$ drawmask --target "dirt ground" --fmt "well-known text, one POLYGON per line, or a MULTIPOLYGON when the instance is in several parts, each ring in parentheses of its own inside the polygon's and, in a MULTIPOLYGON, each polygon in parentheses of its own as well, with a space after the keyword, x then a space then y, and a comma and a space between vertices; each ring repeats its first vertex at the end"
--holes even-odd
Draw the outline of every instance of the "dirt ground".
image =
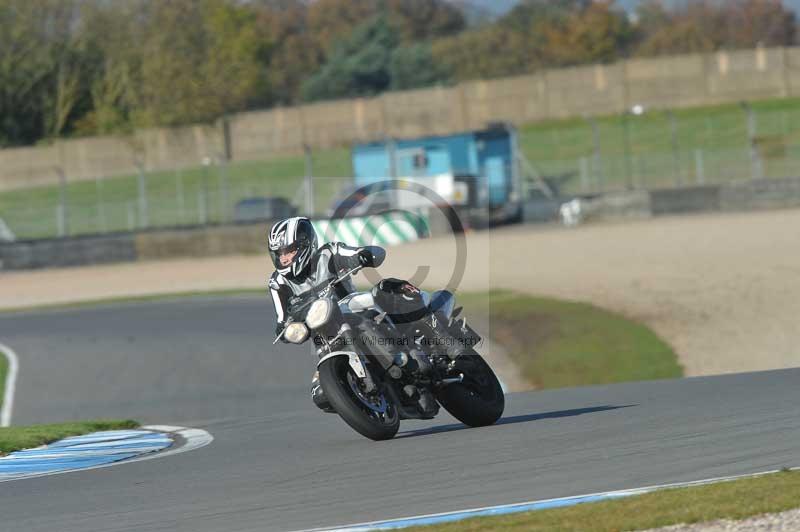
MULTIPOLYGON (((534 294, 590 302, 646 323, 675 348, 688 375, 693 376, 800 366, 800 210, 740 214, 675 217, 615 224, 593 225, 572 229, 526 226, 469 234, 463 241, 463 257, 458 261, 458 246, 453 238, 431 239, 391 249, 380 274, 410 278, 431 289, 448 283, 459 290, 510 288, 534 294), (458 262, 464 265, 463 277, 450 278, 458 262), (421 263, 430 267, 427 278, 416 271, 421 263)), ((264 287, 271 268, 267 256, 237 256, 0 274, 0 309, 152 293, 264 287)))

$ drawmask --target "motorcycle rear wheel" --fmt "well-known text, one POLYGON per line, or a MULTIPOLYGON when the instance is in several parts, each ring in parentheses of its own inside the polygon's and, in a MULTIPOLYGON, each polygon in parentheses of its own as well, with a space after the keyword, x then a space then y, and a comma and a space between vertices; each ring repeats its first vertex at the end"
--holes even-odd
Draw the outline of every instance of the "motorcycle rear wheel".
POLYGON ((323 362, 318 368, 320 383, 328 400, 341 418, 352 428, 367 438, 377 441, 392 439, 399 429, 400 415, 391 400, 382 395, 376 396, 366 394, 361 388, 360 383, 349 363, 348 356, 336 356, 323 362))
POLYGON ((460 421, 469 426, 476 427, 492 425, 502 416, 504 409, 504 393, 499 381, 491 368, 477 352, 471 349, 470 353, 458 357, 455 362, 455 374, 462 373, 464 377, 463 382, 450 384, 438 390, 436 397, 442 406, 452 415, 460 421))

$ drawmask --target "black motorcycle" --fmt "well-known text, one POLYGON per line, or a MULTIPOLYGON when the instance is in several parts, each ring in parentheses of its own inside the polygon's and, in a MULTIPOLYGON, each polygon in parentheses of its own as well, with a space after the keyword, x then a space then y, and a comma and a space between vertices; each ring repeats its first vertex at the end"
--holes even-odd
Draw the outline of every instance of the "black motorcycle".
POLYGON ((460 316, 462 308, 456 308, 453 294, 445 290, 428 293, 401 281, 392 284, 386 281, 365 292, 353 292, 339 298, 335 287, 359 271, 361 266, 346 272, 322 286, 290 301, 289 319, 281 335, 290 343, 301 344, 311 338, 317 349, 320 384, 333 410, 357 432, 373 440, 391 439, 398 432, 400 419, 431 419, 437 415, 440 405, 461 422, 472 427, 491 425, 501 417, 504 409, 504 392, 492 369, 474 348, 482 339, 460 316))

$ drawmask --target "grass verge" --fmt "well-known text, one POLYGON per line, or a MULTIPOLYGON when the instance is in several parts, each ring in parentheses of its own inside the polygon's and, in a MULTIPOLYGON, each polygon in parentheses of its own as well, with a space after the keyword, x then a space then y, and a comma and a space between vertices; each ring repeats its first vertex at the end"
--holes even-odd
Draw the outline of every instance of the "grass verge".
POLYGON ((777 513, 797 508, 800 503, 800 471, 787 471, 769 475, 697 487, 670 489, 613 501, 583 504, 567 508, 546 510, 495 517, 475 518, 448 524, 406 529, 428 532, 463 532, 496 530, 511 531, 570 531, 603 532, 650 529, 683 523, 698 523, 721 519, 738 520, 766 513, 777 513))
POLYGON ((96 421, 72 422, 64 423, 14 427, 0 428, 0 455, 9 453, 17 450, 31 448, 53 442, 67 437, 80 435, 98 431, 136 428, 140 426, 138 422, 131 420, 98 420, 96 421))
POLYGON ((589 304, 568 302, 502 291, 493 291, 487 294, 459 294, 458 301, 465 306, 468 317, 471 311, 490 317, 489 336, 504 347, 525 378, 538 389, 605 384, 619 382, 675 378, 683 376, 683 372, 672 349, 647 327, 616 314, 589 304))

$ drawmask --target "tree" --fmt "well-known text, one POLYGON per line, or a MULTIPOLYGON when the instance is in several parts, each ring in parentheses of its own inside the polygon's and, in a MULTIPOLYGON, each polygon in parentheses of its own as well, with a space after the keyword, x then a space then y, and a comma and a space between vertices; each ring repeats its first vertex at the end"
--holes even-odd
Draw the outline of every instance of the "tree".
POLYGON ((443 68, 434 61, 429 43, 421 43, 397 48, 392 52, 390 68, 391 90, 401 90, 429 86, 445 81, 447 76, 443 68))
POLYGON ((720 49, 752 48, 758 45, 771 46, 788 46, 794 44, 797 24, 795 14, 785 7, 780 0, 732 0, 725 2, 712 2, 705 0, 691 0, 682 7, 670 11, 665 9, 657 2, 651 2, 643 7, 637 26, 641 41, 636 52, 640 55, 652 55, 714 51, 720 49))
POLYGON ((634 35, 624 13, 615 9, 613 1, 568 0, 529 0, 520 4, 495 24, 462 33, 454 37, 438 40, 433 43, 433 55, 437 62, 444 65, 455 79, 463 80, 524 74, 548 67, 612 61, 627 53, 634 35))
POLYGON ((796 16, 793 11, 785 7, 781 0, 738 0, 726 4, 725 14, 729 31, 726 45, 730 47, 753 47, 757 45, 772 46, 788 46, 794 44, 797 26, 796 16))
POLYGON ((596 1, 582 8, 573 10, 555 24, 536 22, 534 26, 536 33, 541 32, 545 37, 543 53, 546 64, 550 66, 566 66, 602 62, 609 62, 625 56, 633 39, 633 32, 624 13, 614 9, 612 1, 596 1))
POLYGON ((229 112, 247 109, 248 103, 267 97, 261 64, 266 48, 257 31, 255 13, 249 8, 221 0, 173 0, 169 2, 150 3, 142 46, 140 88, 137 92, 134 120, 138 126, 168 126, 211 121, 229 112))
POLYGON ((141 50, 143 36, 138 16, 146 9, 144 0, 123 3, 98 3, 88 8, 83 14, 85 39, 89 66, 88 72, 89 100, 88 110, 76 121, 75 130, 82 134, 106 134, 129 130, 133 127, 131 115, 137 107, 140 84, 141 50))
POLYGON ((436 40, 432 44, 432 58, 454 80, 464 80, 499 77, 517 75, 533 70, 538 58, 529 45, 529 38, 522 32, 508 31, 496 24, 464 32, 455 36, 436 40))
POLYGON ((438 37, 443 37, 456 34, 466 29, 466 21, 462 12, 450 3, 439 0, 388 0, 386 7, 391 23, 398 29, 401 41, 405 44, 416 43, 438 37))
POLYGON ((300 98, 300 86, 310 73, 317 71, 324 62, 324 55, 313 36, 307 29, 307 8, 296 1, 276 8, 270 5, 258 10, 257 24, 261 33, 270 37, 271 43, 269 57, 262 57, 262 68, 264 69, 268 84, 272 90, 272 103, 283 104, 296 103, 300 98))
POLYGON ((45 137, 58 135, 67 128, 80 97, 82 73, 82 52, 78 44, 77 2, 73 0, 7 0, 0 4, 0 145, 28 144, 45 137))
POLYGON ((379 2, 372 0, 319 0, 307 3, 278 0, 253 0, 259 11, 259 24, 269 26, 275 41, 268 66, 270 83, 274 90, 276 103, 293 103, 301 99, 301 84, 309 77, 309 73, 318 74, 323 65, 330 61, 337 51, 337 44, 350 38, 358 27, 382 14, 386 16, 389 23, 395 29, 399 43, 403 45, 418 44, 440 36, 452 35, 461 31, 465 26, 463 14, 446 0, 386 0, 379 2))
POLYGON ((385 15, 379 15, 356 28, 351 37, 340 42, 332 56, 322 68, 303 84, 303 99, 312 100, 371 95, 384 91, 390 86, 391 81, 390 64, 393 51, 399 42, 397 30, 389 24, 388 19, 385 15))

